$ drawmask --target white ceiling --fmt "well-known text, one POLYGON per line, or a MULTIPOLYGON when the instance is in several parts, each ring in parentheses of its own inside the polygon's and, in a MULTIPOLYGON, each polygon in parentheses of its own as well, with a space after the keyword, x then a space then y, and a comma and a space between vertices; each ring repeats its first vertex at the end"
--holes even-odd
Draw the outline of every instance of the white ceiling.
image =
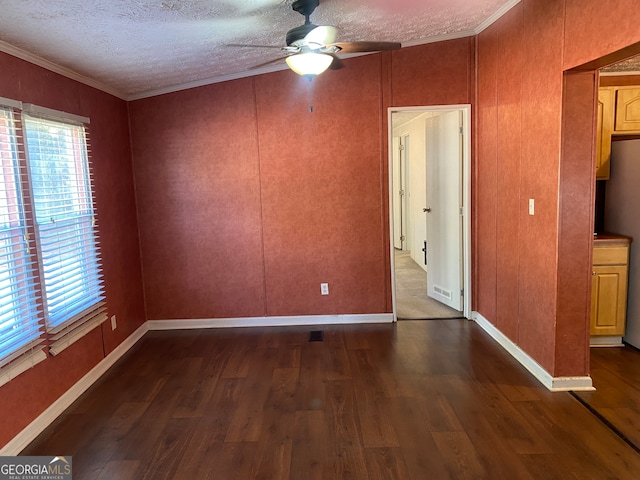
MULTIPOLYGON (((234 78, 287 68, 283 62, 261 69, 251 67, 282 55, 279 49, 230 47, 225 45, 232 43, 284 46, 286 31, 304 23, 304 17, 291 9, 291 0, 0 0, 0 50, 41 65, 126 99, 133 99, 234 78)), ((403 43, 402 47, 476 34, 521 0, 322 0, 310 20, 317 25, 332 25, 338 28, 338 41, 393 41, 403 43)))

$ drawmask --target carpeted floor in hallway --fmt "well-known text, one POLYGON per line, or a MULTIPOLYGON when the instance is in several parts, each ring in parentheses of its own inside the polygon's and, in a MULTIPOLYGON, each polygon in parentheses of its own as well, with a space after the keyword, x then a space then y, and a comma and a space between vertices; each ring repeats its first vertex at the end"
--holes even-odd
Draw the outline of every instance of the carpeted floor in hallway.
POLYGON ((457 311, 427 296, 427 273, 410 257, 410 252, 395 250, 395 271, 397 319, 422 319, 445 318, 457 318, 462 317, 462 312, 457 311))

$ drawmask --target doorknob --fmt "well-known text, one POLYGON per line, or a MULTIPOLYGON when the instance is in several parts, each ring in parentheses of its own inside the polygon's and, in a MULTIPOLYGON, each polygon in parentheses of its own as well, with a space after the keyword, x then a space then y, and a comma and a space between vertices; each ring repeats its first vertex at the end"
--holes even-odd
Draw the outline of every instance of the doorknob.
POLYGON ((431 208, 429 207, 425 208, 423 208, 423 212, 427 213, 431 212, 431 208))

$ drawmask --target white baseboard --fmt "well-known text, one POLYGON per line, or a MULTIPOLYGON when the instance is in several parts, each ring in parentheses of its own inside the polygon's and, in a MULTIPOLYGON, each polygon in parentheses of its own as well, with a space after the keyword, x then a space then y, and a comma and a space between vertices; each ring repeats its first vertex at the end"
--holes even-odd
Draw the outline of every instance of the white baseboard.
POLYGON ((0 456, 16 456, 54 421, 60 415, 91 386, 112 366, 140 340, 149 329, 146 322, 140 327, 75 384, 60 397, 15 437, 0 450, 0 456))
POLYGON ((226 318, 200 319, 193 319, 151 320, 147 322, 149 330, 174 330, 220 328, 253 327, 301 326, 348 324, 376 324, 393 322, 393 314, 364 314, 342 315, 323 315, 268 317, 226 318))
POLYGON ((478 312, 473 312, 472 319, 503 347, 509 353, 531 373, 540 382, 551 391, 590 391, 595 390, 590 376, 568 377, 554 377, 551 375, 531 357, 512 341, 501 332, 478 312))
POLYGON ((622 340, 622 336, 590 336, 590 347, 624 347, 624 344, 622 340))

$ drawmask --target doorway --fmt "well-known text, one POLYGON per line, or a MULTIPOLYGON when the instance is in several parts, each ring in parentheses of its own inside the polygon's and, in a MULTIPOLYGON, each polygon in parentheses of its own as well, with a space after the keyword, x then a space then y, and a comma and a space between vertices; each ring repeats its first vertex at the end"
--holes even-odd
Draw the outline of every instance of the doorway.
POLYGON ((469 318, 471 305, 470 245, 471 241, 470 208, 471 147, 470 136, 470 105, 451 105, 453 106, 389 108, 389 202, 391 243, 390 248, 392 280, 393 319, 469 318))

